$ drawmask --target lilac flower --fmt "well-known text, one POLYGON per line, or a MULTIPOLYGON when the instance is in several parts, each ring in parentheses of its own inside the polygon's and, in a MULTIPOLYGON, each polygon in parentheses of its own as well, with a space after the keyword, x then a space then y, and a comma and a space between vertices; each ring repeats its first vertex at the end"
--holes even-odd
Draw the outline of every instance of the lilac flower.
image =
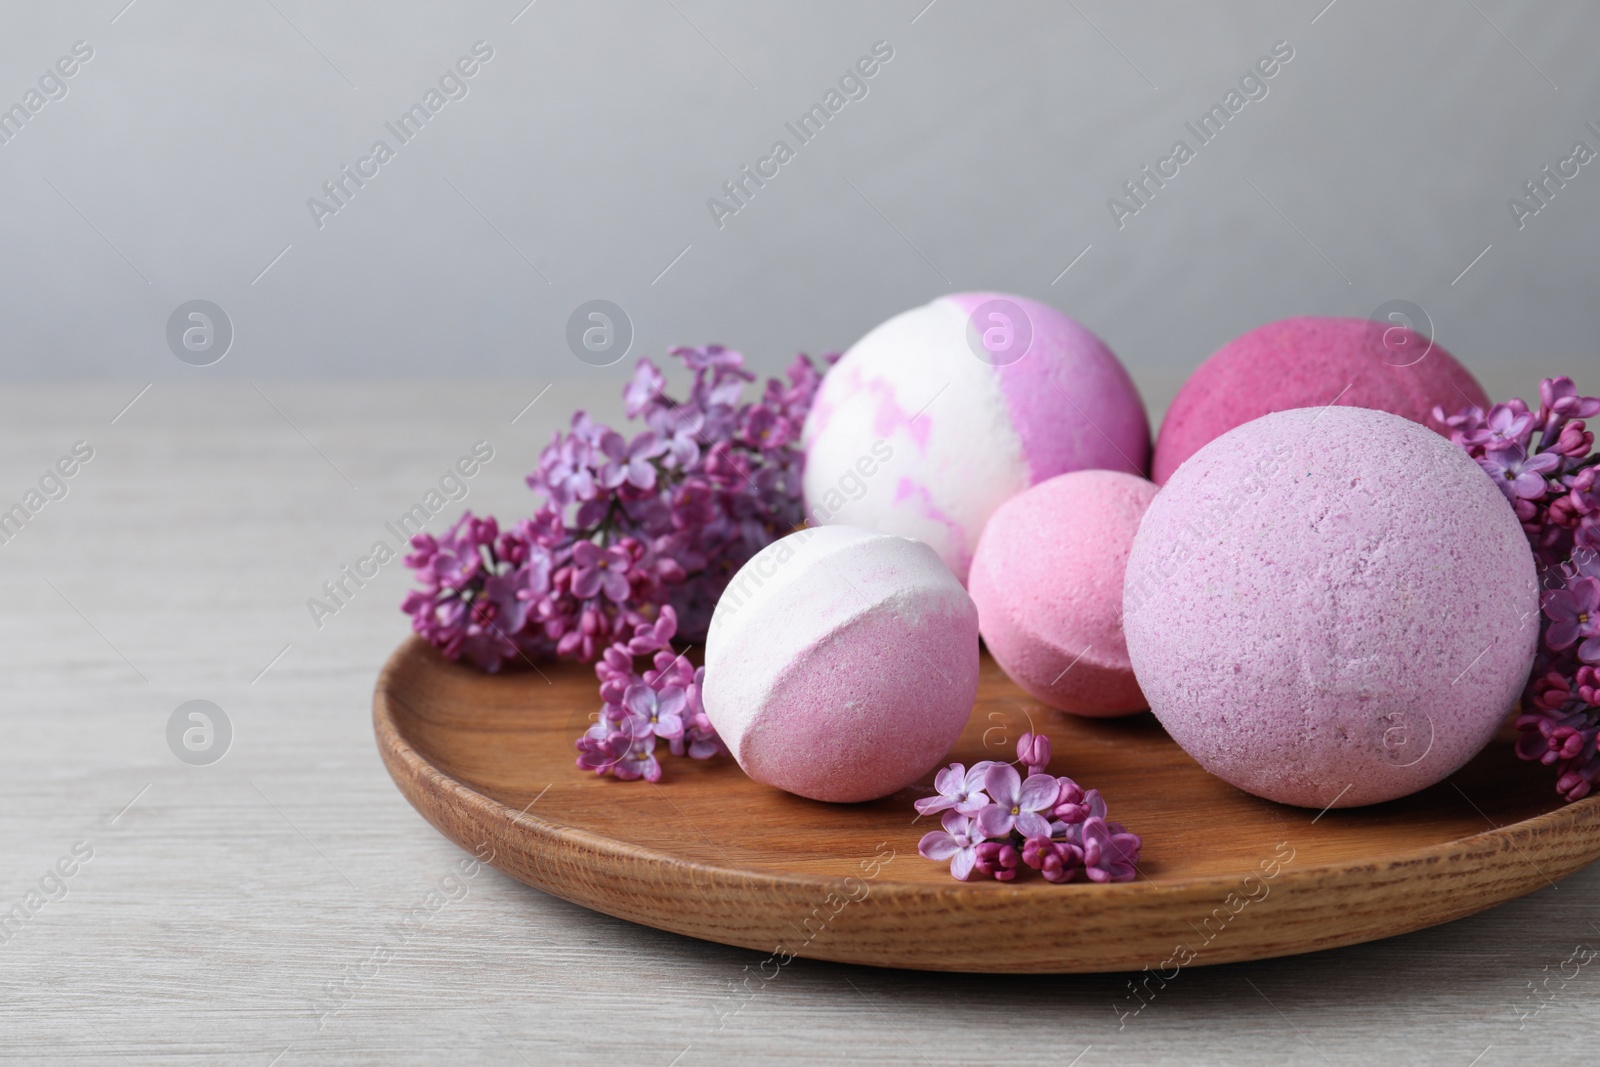
POLYGON ((1051 757, 1051 745, 1047 737, 1029 732, 1022 735, 1019 739, 1017 746, 1017 760, 1027 768, 1029 777, 1044 774, 1051 757))
POLYGON ((618 641, 605 650, 595 665, 603 705, 597 723, 576 741, 579 768, 627 779, 659 780, 662 774, 655 740, 667 740, 670 753, 702 760, 726 751, 703 709, 704 668, 694 668, 683 655, 673 653, 670 643, 676 629, 676 615, 671 607, 663 607, 656 621, 635 625, 632 638, 618 641), (651 665, 641 672, 635 669, 637 655, 651 655, 651 665))
POLYGON ((641 684, 630 686, 624 696, 623 706, 645 721, 640 730, 647 728, 654 736, 669 740, 681 737, 684 730, 682 715, 687 705, 686 695, 684 689, 674 686, 668 686, 658 691, 650 686, 641 684))
POLYGON ((641 778, 653 783, 659 782, 662 776, 662 769, 655 755, 655 739, 653 735, 633 738, 631 746, 618 758, 610 769, 614 776, 622 780, 633 780, 641 778))
POLYGON ((1082 860, 1086 876, 1092 881, 1101 882, 1129 881, 1135 877, 1137 860, 1142 842, 1138 836, 1124 831, 1114 824, 1109 824, 1099 817, 1092 817, 1084 822, 1082 830, 1082 860))
MULTIPOLYGON (((1073 880, 1079 874, 1098 882, 1130 880, 1143 842, 1118 824, 1106 821, 1106 803, 1097 790, 1085 790, 1071 779, 1036 772, 1024 780, 1012 765, 984 761, 969 770, 956 763, 942 770, 935 780, 939 794, 916 802, 919 812, 943 811, 944 831, 926 834, 918 849, 927 858, 952 861, 952 874, 964 880, 975 873, 1005 882, 1014 881, 1023 867, 1039 871, 1048 882, 1061 883, 1073 880), (994 802, 982 805, 974 819, 968 813, 979 781, 994 802)), ((1028 735, 1018 742, 1020 757, 1048 760, 1050 744, 1042 735, 1028 735)), ((1552 741, 1576 752, 1582 745, 1557 732, 1552 741)), ((1600 691, 1600 671, 1592 671, 1585 679, 1600 691)))
POLYGON ((610 771, 616 764, 633 746, 633 738, 625 732, 614 729, 606 722, 602 721, 591 727, 576 743, 580 753, 577 763, 580 768, 604 774, 610 771))
POLYGON ((599 474, 599 484, 606 489, 615 489, 625 483, 646 491, 655 487, 657 476, 656 467, 649 461, 667 451, 667 445, 660 442, 654 433, 646 432, 637 436, 629 446, 619 433, 609 433, 601 440, 601 450, 609 460, 599 474))
POLYGON ((654 623, 641 623, 635 629, 634 635, 626 644, 626 649, 632 656, 647 655, 662 650, 670 648, 670 640, 676 630, 676 614, 673 608, 669 605, 662 607, 660 614, 654 623))
POLYGON ((555 503, 563 506, 592 499, 596 491, 596 482, 592 468, 593 451, 591 446, 574 435, 562 443, 559 438, 541 459, 540 470, 528 476, 529 485, 543 487, 555 503))
POLYGON ((649 359, 639 359, 634 373, 623 393, 626 414, 631 418, 639 416, 661 394, 665 384, 665 378, 659 369, 649 359))
POLYGON ((1513 448, 1489 453, 1478 458, 1479 465, 1488 473, 1509 499, 1525 498, 1530 499, 1541 496, 1546 490, 1545 474, 1560 465, 1560 456, 1543 452, 1529 455, 1513 448))
POLYGON ((422 587, 409 592, 401 606, 412 618, 413 629, 451 658, 463 659, 486 671, 496 671, 507 661, 549 652, 550 646, 540 635, 526 630, 531 601, 528 589, 540 577, 537 554, 520 529, 501 533, 493 519, 480 519, 467 512, 439 538, 423 533, 412 538, 413 552, 405 558, 422 587))
POLYGON ((1069 881, 1082 864, 1083 853, 1081 848, 1069 842, 1052 840, 1045 837, 1030 837, 1026 841, 1021 855, 1024 863, 1031 868, 1039 870, 1047 881, 1059 883, 1069 881))
POLYGON ((1007 841, 996 841, 990 840, 980 844, 975 848, 976 858, 975 869, 978 873, 992 876, 995 880, 1008 882, 1015 879, 1020 858, 1020 854, 1014 845, 1007 841))
POLYGON ((992 801, 979 811, 978 825, 986 837, 995 838, 1008 835, 1014 828, 1025 837, 1050 835, 1050 823, 1040 812, 1049 811, 1054 805, 1058 790, 1057 782, 1049 776, 1033 776, 1024 781, 1015 769, 1007 764, 997 764, 987 769, 984 779, 984 789, 992 801))
POLYGON ((1591 577, 1578 577, 1570 581, 1565 588, 1546 591, 1541 598, 1543 612, 1551 621, 1546 630, 1545 641, 1552 650, 1559 651, 1569 648, 1583 638, 1583 644, 1578 650, 1579 657, 1587 662, 1600 662, 1600 582, 1591 577))
POLYGON ((720 368, 739 369, 742 365, 742 355, 719 345, 712 344, 703 346, 679 346, 671 349, 670 354, 683 358, 689 368, 696 371, 720 368))
POLYGON ((1463 440, 1468 445, 1481 446, 1491 451, 1509 449, 1525 450, 1534 424, 1534 416, 1521 405, 1498 404, 1493 407, 1483 421, 1482 426, 1465 434, 1463 440))
POLYGON ((1595 742, 1600 730, 1600 677, 1593 664, 1600 663, 1600 524, 1600 456, 1593 455, 1594 436, 1582 421, 1600 414, 1600 398, 1580 396, 1571 378, 1559 377, 1543 380, 1536 413, 1518 399, 1497 406, 1486 415, 1473 407, 1448 417, 1436 410, 1435 415, 1461 449, 1480 463, 1505 493, 1527 537, 1544 588, 1538 620, 1542 629, 1533 668, 1523 693, 1517 756, 1553 767, 1557 791, 1568 801, 1588 795, 1600 784, 1600 762, 1595 742))
POLYGON ((981 761, 969 770, 959 763, 954 763, 936 773, 935 784, 937 795, 918 799, 913 806, 920 814, 929 815, 952 809, 964 815, 975 816, 990 800, 982 790, 984 774, 993 765, 992 761, 981 761))
POLYGON ((1107 806, 1101 794, 1095 789, 1084 790, 1072 779, 1063 777, 1057 779, 1059 789, 1056 803, 1052 811, 1056 821, 1051 822, 1052 833, 1081 844, 1079 832, 1082 823, 1091 817, 1106 818, 1107 806))
POLYGON ((1436 405, 1431 414, 1437 423, 1450 431, 1449 435, 1453 442, 1464 448, 1469 448, 1465 439, 1467 435, 1482 427, 1486 417, 1484 412, 1475 405, 1470 405, 1456 414, 1448 414, 1442 406, 1436 405))
POLYGON ((1582 397, 1577 395, 1576 386, 1570 378, 1564 376, 1542 381, 1540 389, 1542 405, 1553 415, 1562 419, 1577 418, 1590 418, 1600 413, 1600 398, 1582 397))
POLYGON ((418 535, 406 560, 417 580, 402 604, 416 632, 448 656, 493 672, 512 662, 553 656, 595 663, 602 708, 595 726, 576 741, 581 767, 620 777, 659 776, 657 737, 674 753, 704 759, 726 750, 700 704, 704 673, 671 650, 671 639, 701 640, 727 580, 757 551, 804 522, 801 476, 804 458, 795 441, 832 354, 819 365, 801 354, 782 379, 771 379, 753 403, 742 396, 753 375, 739 353, 719 345, 672 350, 693 376, 686 398, 668 396, 665 375, 649 360, 640 360, 622 395, 628 418, 643 423, 632 439, 579 411, 542 452, 526 483, 539 495, 533 514, 501 532, 494 520, 465 515, 442 536, 418 535), (656 721, 627 705, 627 694, 637 685, 655 693, 656 721), (648 739, 629 733, 642 723, 650 726, 648 739), (636 659, 654 656, 655 664, 640 671, 636 659))
POLYGON ((952 875, 961 880, 967 880, 974 870, 977 860, 976 847, 984 841, 972 819, 956 811, 945 811, 941 821, 943 831, 931 831, 922 837, 918 845, 919 854, 931 860, 942 861, 949 860, 952 875))
POLYGON ((602 592, 612 601, 624 601, 629 595, 628 569, 631 562, 626 552, 616 548, 602 548, 592 542, 583 541, 574 546, 573 559, 576 569, 572 579, 572 593, 581 599, 589 599, 602 592))

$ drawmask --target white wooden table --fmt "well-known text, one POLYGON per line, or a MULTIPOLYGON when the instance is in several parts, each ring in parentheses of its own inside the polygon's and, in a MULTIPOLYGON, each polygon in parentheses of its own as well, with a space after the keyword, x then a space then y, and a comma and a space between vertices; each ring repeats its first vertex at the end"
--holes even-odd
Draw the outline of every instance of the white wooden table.
POLYGON ((467 506, 511 516, 529 509, 522 476, 553 429, 585 396, 613 414, 612 390, 558 384, 514 425, 510 420, 545 383, 156 385, 112 423, 142 384, 8 387, 0 394, 0 509, 10 508, 79 439, 94 455, 0 552, 0 910, 54 895, 0 935, 0 1062, 441 1064, 880 1062, 884 1063, 1433 1064, 1445 1067, 1595 1063, 1600 964, 1569 964, 1577 945, 1600 946, 1600 868, 1474 918, 1386 942, 1295 958, 1185 971, 1137 1016, 1118 1022, 1128 976, 994 978, 876 971, 796 960, 721 1029, 717 1014, 762 955, 690 940, 590 913, 483 869, 422 927, 400 934, 393 925, 437 888, 463 856, 415 814, 392 786, 373 748, 368 703, 376 670, 407 629, 397 605, 410 578, 397 560, 317 629, 305 601, 371 545, 475 440, 490 440, 496 456, 471 483, 467 506), (227 757, 207 767, 180 763, 165 738, 170 714, 191 699, 215 701, 234 728, 227 757), (367 962, 387 942, 394 956, 379 967, 367 962))

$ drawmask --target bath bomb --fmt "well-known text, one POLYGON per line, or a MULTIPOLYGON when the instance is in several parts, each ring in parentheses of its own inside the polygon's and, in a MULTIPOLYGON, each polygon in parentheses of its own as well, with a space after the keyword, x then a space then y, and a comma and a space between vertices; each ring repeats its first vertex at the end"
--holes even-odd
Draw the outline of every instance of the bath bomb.
POLYGON ((739 569, 716 606, 707 636, 703 701, 707 714, 738 763, 751 778, 815 800, 853 802, 885 797, 911 784, 942 761, 968 720, 978 684, 978 614, 969 596, 927 544, 845 525, 798 530, 768 546, 739 569))
POLYGON ((983 525, 1000 504, 1026 488, 1062 473, 1095 467, 1145 474, 1149 455, 1149 430, 1140 398, 1127 373, 1106 345, 1082 326, 1051 307, 1021 297, 992 293, 963 293, 942 297, 886 321, 857 342, 825 376, 803 429, 805 504, 811 524, 843 523, 926 541, 963 584, 983 525))
POLYGON ((1174 739, 1206 769, 1248 792, 1281 802, 1315 808, 1363 805, 1400 797, 1436 783, 1460 767, 1489 741, 1516 701, 1531 669, 1539 627, 1539 595, 1532 554, 1516 516, 1499 489, 1461 449, 1417 423, 1384 412, 1337 406, 1272 413, 1226 433, 1197 452, 1156 495, 1135 537, 1125 580, 1124 627, 1133 668, 1153 711, 1174 739))
POLYGON ((1490 402, 1479 383, 1443 347, 1403 326, 1352 318, 1296 317, 1257 327, 1226 344, 1202 364, 1182 386, 1163 419, 1152 462, 1152 480, 1163 485, 1186 459, 1224 432, 1272 412, 1331 404, 1383 410, 1428 426, 1435 404, 1452 414, 1472 403, 1487 411, 1490 402))
POLYGON ((1097 717, 1129 714, 1147 707, 1134 675, 1122 630, 1123 588, 1127 560, 1140 520, 1158 490, 1149 480, 1119 471, 1092 470, 1063 474, 1032 487, 1000 505, 983 530, 969 574, 968 589, 978 609, 980 632, 992 656, 1011 679, 1037 700, 1066 712, 1097 717))

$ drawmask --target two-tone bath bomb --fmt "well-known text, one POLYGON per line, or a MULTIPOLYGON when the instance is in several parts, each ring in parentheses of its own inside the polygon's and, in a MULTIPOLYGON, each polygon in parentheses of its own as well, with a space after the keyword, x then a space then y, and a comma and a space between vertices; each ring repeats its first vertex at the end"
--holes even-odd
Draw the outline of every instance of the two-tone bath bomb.
POLYGON ((843 523, 914 538, 930 544, 963 583, 983 525, 1001 503, 1032 485, 1069 471, 1098 468, 1145 474, 1149 455, 1149 430, 1141 400, 1126 371, 1102 340, 1057 310, 1025 298, 988 292, 948 295, 889 319, 860 339, 826 375, 804 426, 804 497, 811 523, 843 523))
POLYGON ((1000 505, 980 536, 967 587, 978 609, 981 634, 991 654, 1007 675, 1036 700, 1071 713, 1098 717, 1128 714, 1147 707, 1128 657, 1122 626, 1124 574, 1135 534, 1157 489, 1149 480, 1117 471, 1095 470, 1063 474, 1033 487, 1000 505))
POLYGON ((875 799, 899 791, 939 764, 957 739, 970 715, 978 681, 978 613, 966 592, 927 544, 844 525, 800 530, 767 546, 736 573, 715 609, 706 642, 704 706, 711 721, 741 767, 753 779, 813 799, 843 803, 875 799))
POLYGON ((1295 317, 1257 327, 1223 346, 1191 375, 1172 402, 1162 422, 1152 462, 1152 480, 1162 485, 1183 462, 1213 439, 1235 427, 1272 412, 1333 404, 1386 411, 1428 426, 1435 404, 1452 413, 1471 404, 1487 410, 1490 402, 1479 383, 1443 347, 1401 324, 1349 318, 1295 317))
POLYGON ((1133 668, 1153 711, 1173 738, 1206 769, 1248 792, 1280 802, 1317 808, 1368 804, 1400 797, 1434 784, 1460 767, 1487 743, 1513 706, 1530 672, 1539 630, 1540 604, 1533 557, 1517 517, 1497 487, 1462 450, 1425 427, 1395 415, 1359 408, 1328 407, 1275 413, 1235 428, 1197 452, 1156 495, 1135 538, 1125 581, 1124 627, 1133 668))

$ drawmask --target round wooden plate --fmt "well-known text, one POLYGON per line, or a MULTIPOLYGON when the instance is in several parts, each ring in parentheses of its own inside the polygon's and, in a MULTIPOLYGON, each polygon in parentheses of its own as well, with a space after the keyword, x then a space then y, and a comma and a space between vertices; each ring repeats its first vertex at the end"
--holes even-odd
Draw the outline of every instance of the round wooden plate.
POLYGON ((1046 708, 1022 694, 985 655, 975 710, 951 760, 1012 759, 1018 735, 1031 728, 1049 734, 1056 754, 1050 770, 1102 790, 1114 817, 1144 837, 1139 879, 1130 883, 1052 885, 1028 870, 1014 883, 960 882, 916 852, 917 841, 937 820, 917 817, 911 802, 931 792, 931 777, 899 795, 869 804, 841 806, 808 801, 750 781, 728 757, 704 761, 667 757, 662 783, 622 782, 577 770, 573 743, 599 705, 592 669, 562 664, 493 676, 447 661, 415 636, 399 648, 380 674, 373 703, 381 755, 404 796, 444 835, 526 884, 604 913, 682 934, 774 954, 777 964, 797 956, 870 965, 952 971, 1083 972, 1172 968, 1287 955, 1366 941, 1450 921, 1539 889, 1600 858, 1600 795, 1565 806, 1553 792, 1549 770, 1514 759, 1506 734, 1445 783, 1408 798, 1367 809, 1310 811, 1254 799, 1201 770, 1147 714, 1110 722, 1078 719, 1046 708))

